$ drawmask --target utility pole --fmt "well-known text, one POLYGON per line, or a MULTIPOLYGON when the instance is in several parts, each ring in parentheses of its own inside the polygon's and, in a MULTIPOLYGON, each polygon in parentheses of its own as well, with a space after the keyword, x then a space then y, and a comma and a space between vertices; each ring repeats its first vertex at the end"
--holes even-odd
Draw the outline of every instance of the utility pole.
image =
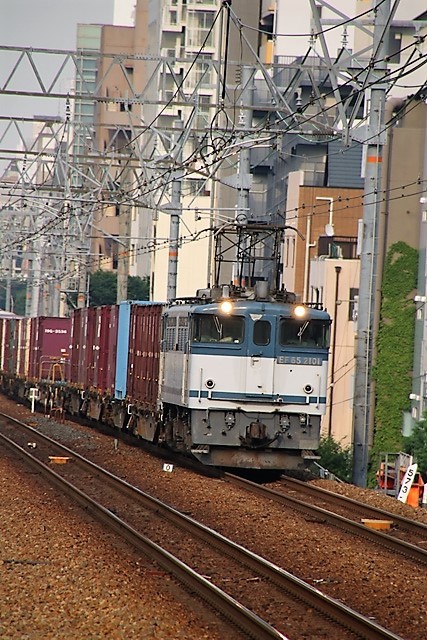
POLYGON ((356 345, 356 365, 354 395, 353 482, 359 486, 366 487, 369 455, 369 447, 372 442, 372 432, 374 403, 372 383, 372 374, 375 320, 375 297, 377 273, 378 232, 379 226, 381 174, 383 145, 385 141, 384 122, 384 112, 387 83, 383 80, 375 82, 377 78, 384 78, 387 67, 386 59, 389 27, 392 20, 390 0, 385 0, 378 4, 375 10, 372 63, 367 75, 367 84, 371 86, 371 95, 369 107, 369 121, 366 138, 366 158, 365 171, 363 233, 360 270, 359 300, 356 345))
POLYGON ((181 182, 183 173, 181 165, 182 161, 182 143, 180 140, 180 135, 182 127, 181 121, 178 121, 180 131, 174 135, 174 140, 177 147, 177 151, 176 156, 173 160, 175 167, 173 171, 173 177, 171 191, 171 202, 169 207, 170 213, 169 249, 168 266, 167 293, 168 302, 176 298, 177 284, 178 253, 179 247, 179 233, 180 219, 182 211, 181 196, 181 182))
MULTIPOLYGON (((127 300, 128 296, 129 256, 131 228, 131 205, 127 202, 120 204, 119 227, 119 234, 121 241, 118 251, 117 289, 117 303, 127 300)), ((129 160, 126 160, 126 166, 122 173, 121 188, 122 193, 126 194, 128 186, 129 160)))
MULTIPOLYGON (((237 215, 237 222, 239 222, 239 215, 242 220, 247 220, 249 213, 249 194, 252 184, 252 177, 250 173, 250 147, 242 144, 239 153, 239 161, 237 179, 235 184, 238 190, 237 215)), ((242 69, 242 76, 241 81, 243 89, 241 96, 241 109, 239 114, 238 127, 241 131, 239 134, 240 142, 244 142, 245 131, 248 131, 252 125, 252 111, 244 108, 245 105, 252 104, 253 100, 253 68, 245 66, 242 69)))
MULTIPOLYGON (((250 173, 250 149, 242 144, 239 154, 239 162, 236 186, 238 190, 238 195, 236 215, 236 222, 247 225, 249 213, 249 194, 252 183, 252 177, 250 173)), ((252 125, 252 111, 244 108, 245 104, 252 104, 253 98, 253 69, 245 65, 242 69, 242 76, 241 80, 243 89, 241 96, 241 109, 239 115, 238 127, 247 131, 252 125)), ((243 259, 242 265, 236 264, 240 282, 247 286, 249 284, 250 272, 250 265, 246 263, 244 258, 247 251, 246 241, 241 248, 243 259)), ((240 134, 241 141, 243 144, 245 133, 240 134)))

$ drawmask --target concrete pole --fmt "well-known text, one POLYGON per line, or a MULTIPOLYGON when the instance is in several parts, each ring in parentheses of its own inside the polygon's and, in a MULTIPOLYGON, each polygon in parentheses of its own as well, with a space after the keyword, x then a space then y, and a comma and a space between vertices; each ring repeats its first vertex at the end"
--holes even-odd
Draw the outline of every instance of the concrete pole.
POLYGON ((13 305, 11 304, 12 300, 12 294, 11 279, 10 270, 7 274, 6 278, 5 297, 5 311, 10 312, 14 312, 13 305))
MULTIPOLYGON (((359 301, 356 346, 356 363, 354 397, 353 482, 359 486, 366 486, 370 445, 372 441, 373 412, 372 375, 375 319, 375 297, 377 274, 378 235, 380 208, 381 167, 384 136, 383 131, 385 99, 387 83, 372 84, 369 111, 369 123, 367 133, 364 197, 363 233, 360 272, 359 301)), ((375 81, 375 76, 382 77, 387 67, 385 59, 390 21, 390 0, 385 0, 376 7, 373 38, 373 65, 368 76, 369 85, 375 81)))
POLYGON ((87 305, 87 270, 86 257, 82 252, 78 257, 78 283, 77 304, 77 308, 85 308, 87 305))
MULTIPOLYGON (((182 146, 179 147, 175 160, 176 165, 173 173, 173 177, 171 198, 170 211, 169 251, 168 262, 167 299, 170 301, 176 298, 177 286, 178 252, 179 248, 179 233, 180 219, 182 211, 181 196, 181 190, 182 170, 181 166, 182 158, 182 146)), ((175 136, 175 144, 180 145, 179 136, 180 130, 175 136)), ((179 129, 181 130, 183 124, 179 121, 179 129)))
MULTIPOLYGON (((250 215, 249 206, 249 195, 252 184, 252 177, 250 173, 250 148, 242 144, 239 153, 239 161, 237 177, 237 184, 238 194, 236 212, 236 222, 239 224, 246 224, 250 215)), ((241 106, 237 128, 241 130, 239 134, 239 140, 243 143, 245 139, 246 132, 252 127, 252 110, 243 108, 247 105, 252 104, 254 87, 252 82, 253 68, 245 65, 242 69, 241 83, 243 88, 240 98, 241 106)), ((250 274, 250 262, 243 262, 243 264, 236 264, 236 273, 233 279, 236 284, 245 286, 249 285, 250 274)), ((248 249, 247 243, 240 247, 240 251, 244 257, 248 249)))
POLYGON ((118 259, 117 282, 117 303, 127 300, 128 296, 129 259, 130 241, 130 225, 131 207, 127 204, 120 205, 119 234, 122 242, 118 247, 118 259))

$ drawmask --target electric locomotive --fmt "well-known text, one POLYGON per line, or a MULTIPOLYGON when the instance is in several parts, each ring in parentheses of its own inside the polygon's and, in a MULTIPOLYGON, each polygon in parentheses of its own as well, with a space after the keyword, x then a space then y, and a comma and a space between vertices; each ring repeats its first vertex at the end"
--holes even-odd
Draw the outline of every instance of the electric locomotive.
POLYGON ((171 446, 189 451, 204 464, 225 467, 263 469, 288 469, 301 467, 318 447, 321 415, 325 414, 330 318, 325 311, 306 305, 296 304, 293 294, 285 292, 273 298, 269 293, 266 282, 259 282, 253 289, 236 295, 236 290, 228 286, 213 290, 203 290, 196 299, 179 301, 165 310, 159 386, 162 406, 163 439, 171 446))

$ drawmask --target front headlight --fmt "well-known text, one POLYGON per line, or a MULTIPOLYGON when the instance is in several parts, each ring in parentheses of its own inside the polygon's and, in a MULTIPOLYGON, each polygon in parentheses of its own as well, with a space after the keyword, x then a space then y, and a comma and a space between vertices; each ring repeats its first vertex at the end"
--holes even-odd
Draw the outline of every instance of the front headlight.
POLYGON ((305 307, 302 305, 297 305, 294 309, 294 313, 295 317, 302 318, 306 315, 306 307, 305 307))
POLYGON ((233 309, 233 305, 231 301, 229 300, 224 300, 220 303, 219 307, 220 311, 225 314, 229 314, 231 313, 233 309))

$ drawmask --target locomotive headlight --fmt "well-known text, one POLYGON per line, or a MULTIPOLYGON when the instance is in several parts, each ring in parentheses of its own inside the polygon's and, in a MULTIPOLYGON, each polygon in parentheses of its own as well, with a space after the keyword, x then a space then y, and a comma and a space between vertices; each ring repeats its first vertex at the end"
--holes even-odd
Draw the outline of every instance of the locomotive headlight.
POLYGON ((280 427, 282 432, 287 432, 290 428, 290 417, 286 414, 282 414, 279 419, 279 421, 280 427))
POLYGON ((229 412, 231 411, 227 412, 226 413, 224 418, 226 426, 230 430, 235 424, 236 420, 234 412, 229 412))
POLYGON ((233 305, 231 301, 229 300, 223 300, 220 304, 220 306, 219 307, 221 312, 225 314, 229 314, 231 313, 233 309, 233 305))
POLYGON ((301 305, 297 305, 294 309, 294 315, 299 318, 303 318, 306 314, 306 309, 305 307, 301 305))

